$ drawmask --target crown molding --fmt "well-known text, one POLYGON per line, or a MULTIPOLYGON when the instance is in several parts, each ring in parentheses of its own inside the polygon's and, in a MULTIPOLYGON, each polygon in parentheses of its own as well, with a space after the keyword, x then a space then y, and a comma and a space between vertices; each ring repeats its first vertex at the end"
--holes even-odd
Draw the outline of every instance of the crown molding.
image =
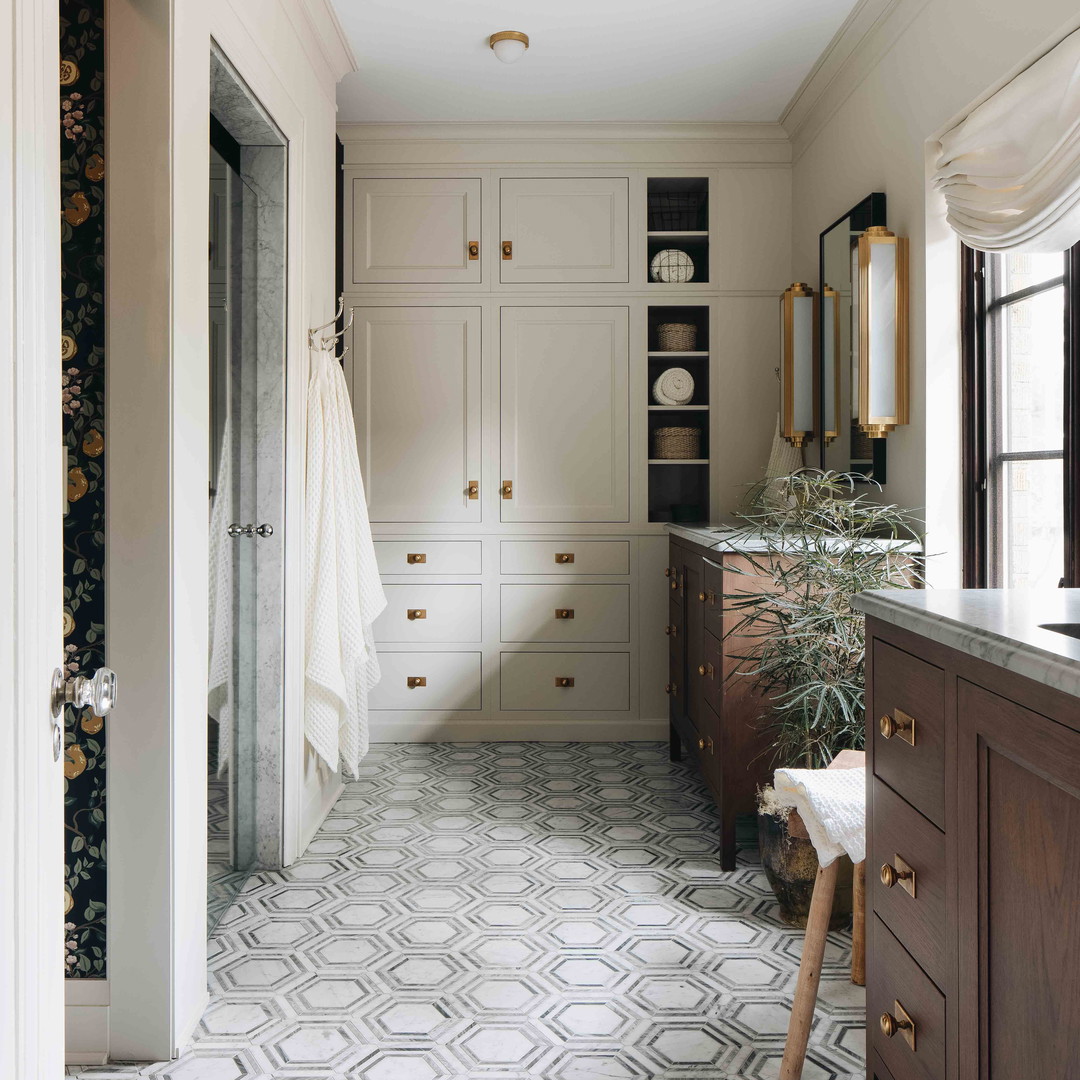
POLYGON ((859 0, 780 116, 779 121, 793 143, 793 157, 797 159, 830 118, 889 50, 929 0, 859 0))
POLYGON ((339 21, 330 0, 297 0, 296 6, 314 37, 322 57, 333 76, 335 84, 347 74, 357 70, 358 66, 355 55, 339 21))
POLYGON ((788 137, 781 124, 769 122, 722 122, 712 123, 690 122, 525 121, 517 122, 495 121, 434 121, 412 122, 379 121, 375 122, 340 122, 337 133, 343 142, 438 140, 459 142, 521 140, 566 141, 630 141, 705 140, 786 142, 788 137))

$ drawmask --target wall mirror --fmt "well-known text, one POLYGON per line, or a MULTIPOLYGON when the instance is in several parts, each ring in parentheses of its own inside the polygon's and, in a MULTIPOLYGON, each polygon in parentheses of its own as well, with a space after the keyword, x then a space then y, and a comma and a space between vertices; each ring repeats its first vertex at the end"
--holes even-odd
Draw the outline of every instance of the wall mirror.
POLYGON ((824 435, 817 440, 821 468, 865 476, 883 484, 886 479, 886 438, 872 439, 860 432, 856 421, 858 368, 857 335, 852 332, 853 291, 857 289, 857 246, 860 235, 869 227, 886 224, 886 199, 882 192, 870 194, 819 235, 819 275, 820 289, 817 361, 815 368, 816 431, 824 435))

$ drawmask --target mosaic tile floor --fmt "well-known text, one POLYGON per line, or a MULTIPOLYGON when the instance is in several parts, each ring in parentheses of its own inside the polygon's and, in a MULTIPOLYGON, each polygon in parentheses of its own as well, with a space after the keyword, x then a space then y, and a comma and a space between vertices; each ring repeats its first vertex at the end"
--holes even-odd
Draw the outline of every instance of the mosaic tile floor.
MULTIPOLYGON (((713 855, 716 821, 709 798, 689 768, 667 762, 666 744, 589 744, 383 744, 369 755, 303 859, 284 873, 254 873, 211 939, 210 1005, 188 1053, 172 1064, 70 1070, 72 1075, 101 1080, 347 1080, 768 1080, 778 1073, 801 946, 801 934, 781 925, 753 847, 741 853, 737 872, 724 875, 713 855)), ((849 982, 847 933, 831 935, 805 1080, 852 1080, 863 1077, 863 992, 849 982)))

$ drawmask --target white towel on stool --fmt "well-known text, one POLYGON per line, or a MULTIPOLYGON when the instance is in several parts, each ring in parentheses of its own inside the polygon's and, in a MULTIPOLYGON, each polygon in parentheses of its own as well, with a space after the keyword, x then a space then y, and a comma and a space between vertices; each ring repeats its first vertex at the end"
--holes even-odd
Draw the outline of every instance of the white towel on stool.
POLYGON ((305 733, 311 746, 329 767, 355 776, 368 748, 368 693, 380 678, 372 625, 386 604, 374 550, 357 449, 354 421, 345 379, 337 358, 330 349, 313 349, 308 394, 307 460, 305 733))
POLYGON ((797 810, 805 825, 822 867, 826 867, 845 852, 857 864, 865 859, 865 796, 866 776, 864 768, 844 769, 798 769, 782 768, 775 771, 774 786, 779 802, 797 810))

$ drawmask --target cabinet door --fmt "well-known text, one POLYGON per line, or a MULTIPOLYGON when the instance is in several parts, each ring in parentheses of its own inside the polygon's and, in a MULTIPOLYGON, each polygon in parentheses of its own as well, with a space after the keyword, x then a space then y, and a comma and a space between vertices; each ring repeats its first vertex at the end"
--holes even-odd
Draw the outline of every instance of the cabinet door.
POLYGON ((445 179, 431 178, 374 179, 352 176, 347 184, 346 241, 352 284, 477 283, 481 281, 480 187, 480 178, 445 179))
POLYGON ((959 988, 960 1076, 966 1080, 1015 1080, 1019 1077, 1074 1077, 1080 1057, 1080 879, 1080 733, 960 679, 958 686, 958 808, 959 988))
POLYGON ((430 307, 356 308, 350 353, 353 403, 358 447, 372 522, 480 522, 481 499, 468 497, 470 481, 480 482, 480 336, 481 314, 478 308, 430 307))
POLYGON ((628 282, 628 178, 611 178, 577 178, 501 179, 500 189, 500 280, 505 283, 628 282), (504 246, 512 245, 509 256, 504 246))
POLYGON ((629 488, 628 311, 627 307, 514 307, 501 311, 501 481, 512 484, 512 496, 501 500, 503 522, 624 522, 629 520, 629 488))

